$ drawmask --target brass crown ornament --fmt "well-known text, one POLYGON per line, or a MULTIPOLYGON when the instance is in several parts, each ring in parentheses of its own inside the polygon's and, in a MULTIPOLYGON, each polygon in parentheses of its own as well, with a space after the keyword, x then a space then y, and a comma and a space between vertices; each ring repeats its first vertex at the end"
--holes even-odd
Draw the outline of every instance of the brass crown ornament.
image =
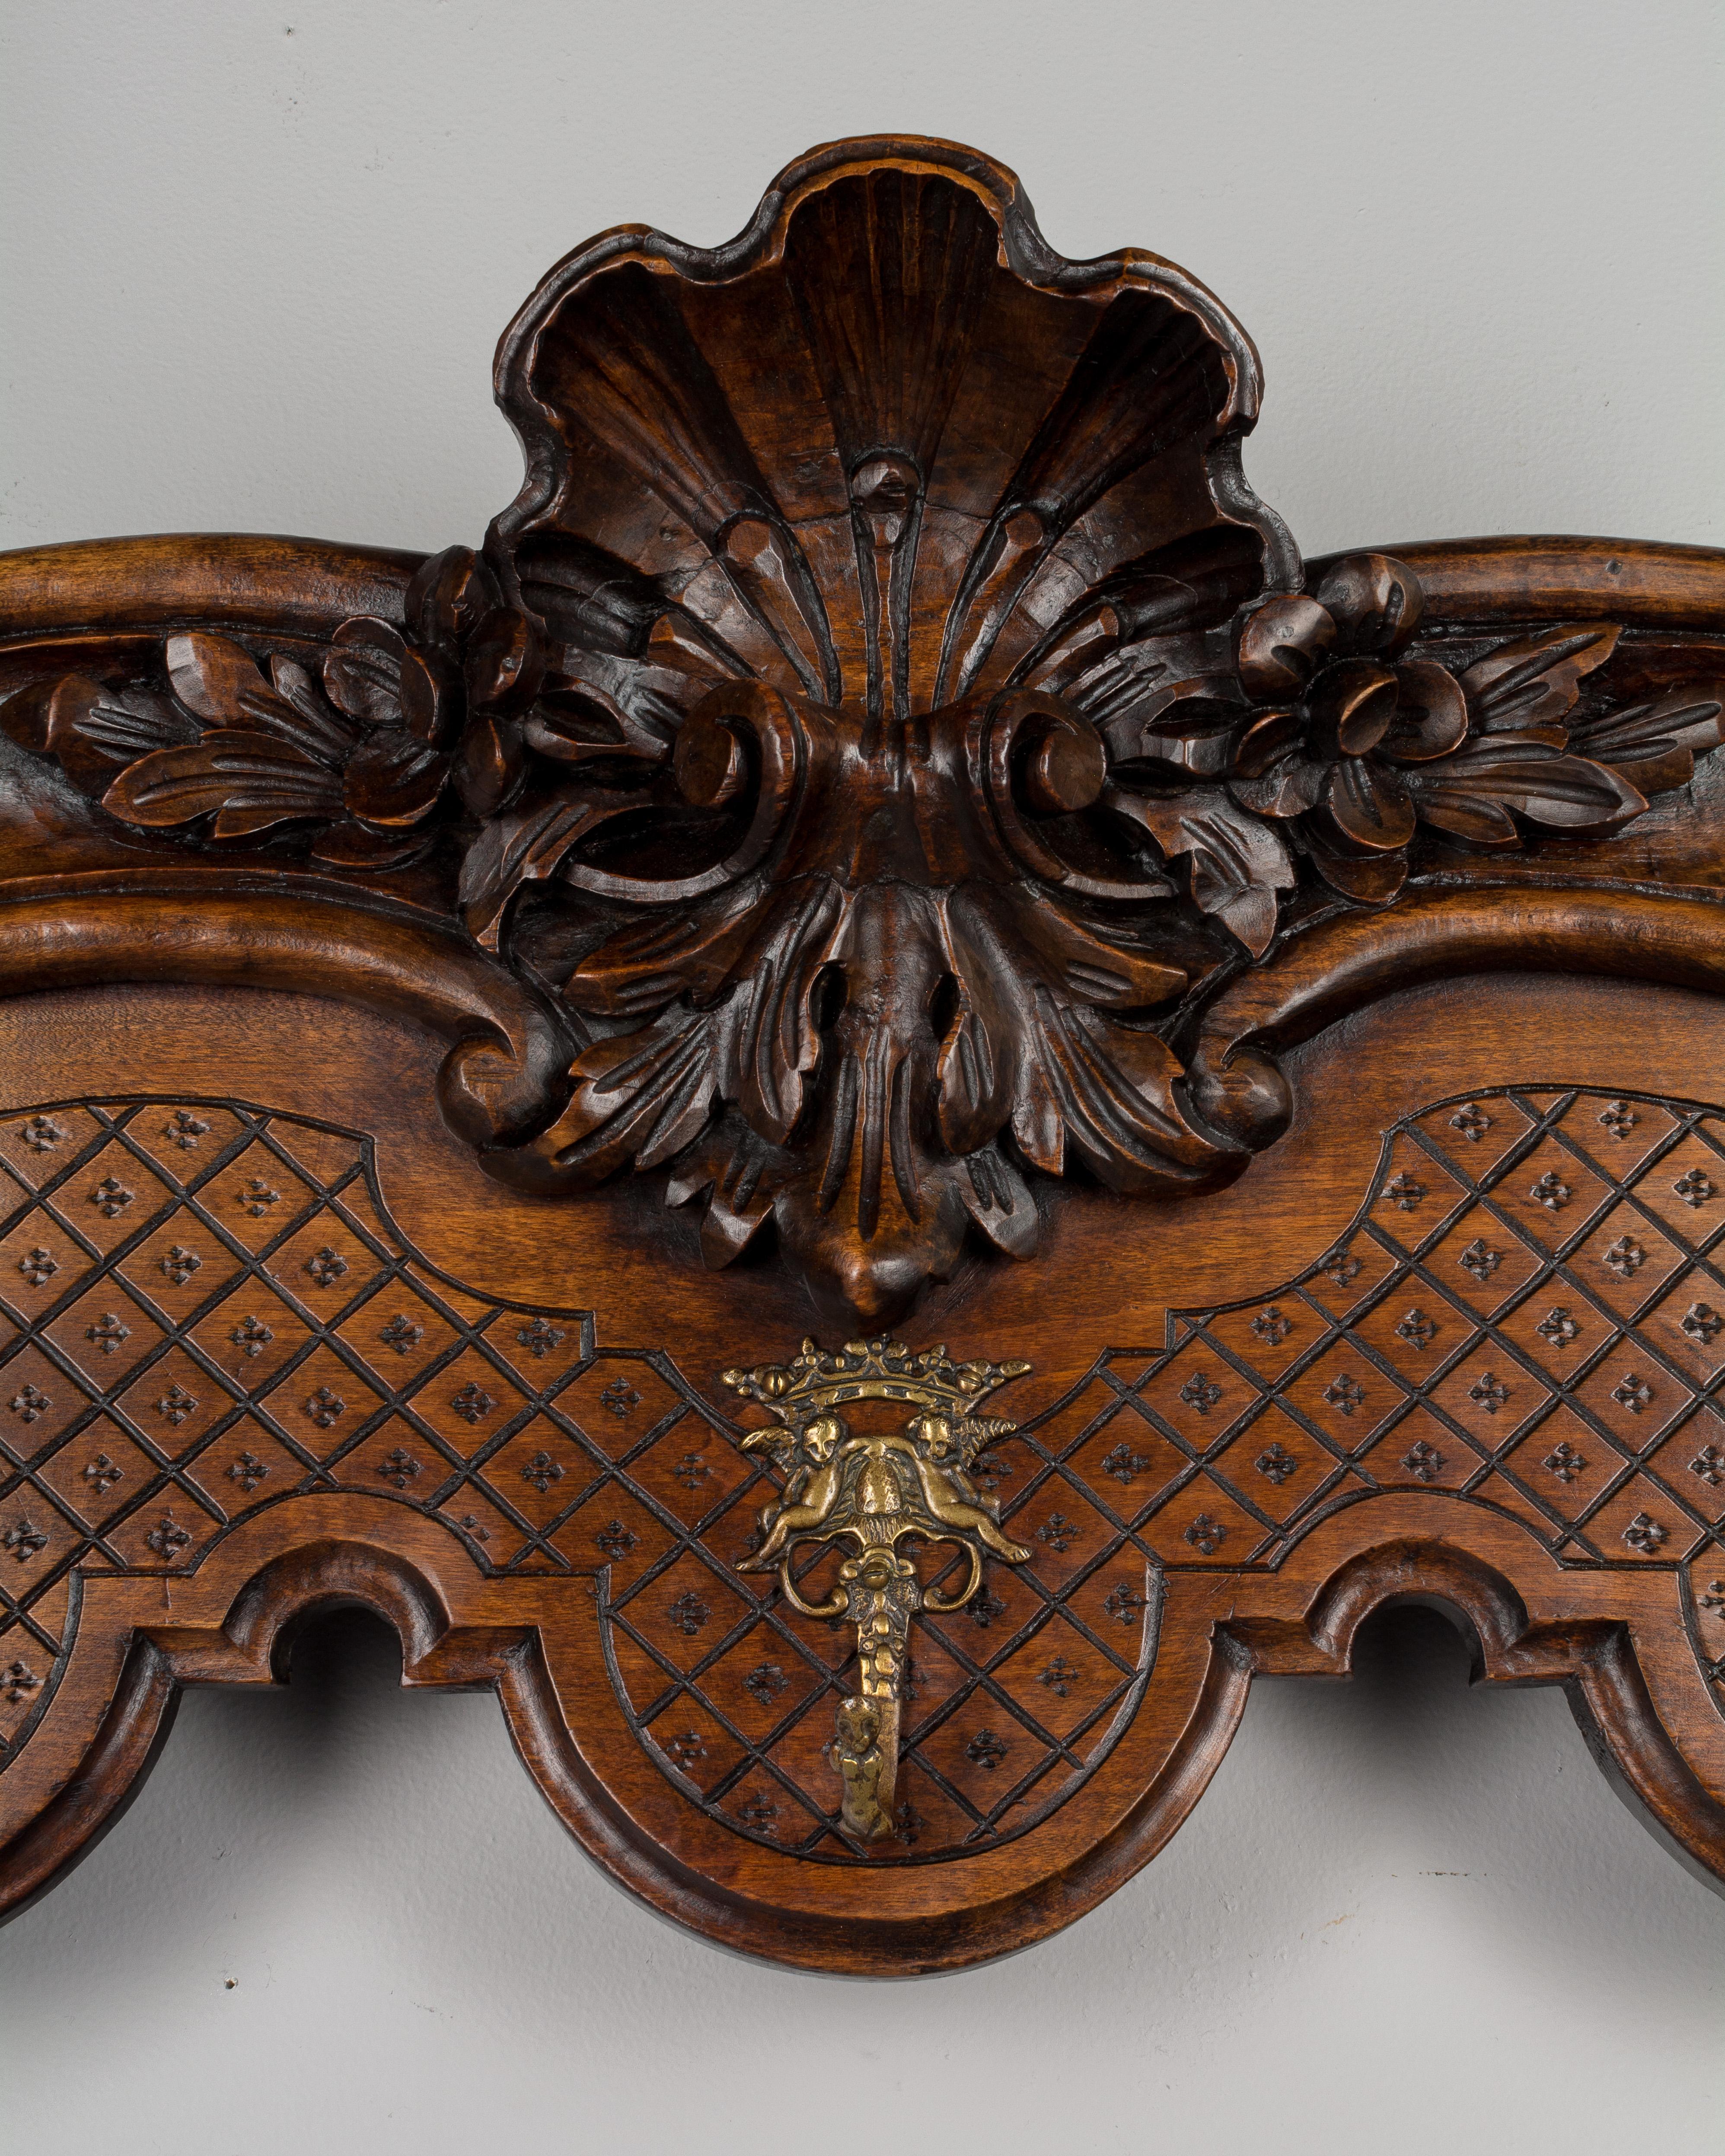
POLYGON ((743 1450, 768 1455, 783 1480, 782 1494, 760 1511, 761 1546, 738 1569, 777 1573, 787 1601, 803 1615, 823 1620, 845 1614, 857 1629, 859 1690, 839 1706, 832 1755, 844 1784, 842 1820, 848 1830, 866 1842, 892 1835, 901 1702, 911 1621, 918 1610, 957 1610, 978 1592, 987 1555, 1022 1564, 1031 1553, 1003 1534, 997 1506, 977 1488, 969 1471, 983 1447, 1016 1429, 1014 1422, 974 1412, 989 1394, 1031 1368, 1024 1360, 955 1362, 942 1345, 916 1352, 885 1336, 829 1352, 808 1337, 788 1363, 725 1370, 723 1383, 765 1407, 778 1420, 741 1438, 743 1450), (803 1546, 841 1543, 851 1545, 829 1596, 813 1604, 799 1592, 793 1562, 803 1546), (914 1543, 958 1544, 968 1561, 963 1585, 952 1595, 922 1581, 914 1543), (837 1409, 872 1399, 904 1403, 913 1410, 899 1429, 855 1433, 837 1409))

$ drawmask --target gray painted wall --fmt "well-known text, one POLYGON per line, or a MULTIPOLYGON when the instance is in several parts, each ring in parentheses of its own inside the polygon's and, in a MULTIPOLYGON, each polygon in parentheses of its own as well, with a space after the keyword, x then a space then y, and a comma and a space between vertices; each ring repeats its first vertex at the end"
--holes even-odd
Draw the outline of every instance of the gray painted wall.
MULTIPOLYGON (((894 128, 956 135, 1015 165, 1055 246, 1076 256, 1136 241, 1189 265, 1240 312, 1265 353, 1269 396, 1247 470, 1311 551, 1414 536, 1543 528, 1722 543, 1725 15, 1716 5, 1086 4, 495 4, 423 0, 0 0, 4 545, 144 530, 256 528, 428 547, 476 536, 516 486, 516 451, 486 392, 494 338, 543 268, 594 229, 639 218, 706 244, 733 234, 777 167, 819 139, 894 128)), ((0 1938, 0 2113, 6 2146, 41 2152, 444 2151, 518 2133, 556 2151, 802 2151, 864 2139, 904 2151, 1086 2149, 1591 2151, 1717 2145, 1725 1911, 1645 1836, 1595 1774, 1559 1696, 1466 1691, 1465 1651, 1439 1619, 1409 1614, 1380 1627, 1353 1687, 1261 1686, 1205 1803, 1150 1871, 1064 1938, 988 1971, 897 1988, 811 1980, 722 1958, 614 1892, 566 1839, 516 1766, 489 1698, 402 1694, 390 1638, 366 1620, 335 1620, 305 1643, 288 1692, 192 1697, 145 1794, 80 1872, 0 1938)))

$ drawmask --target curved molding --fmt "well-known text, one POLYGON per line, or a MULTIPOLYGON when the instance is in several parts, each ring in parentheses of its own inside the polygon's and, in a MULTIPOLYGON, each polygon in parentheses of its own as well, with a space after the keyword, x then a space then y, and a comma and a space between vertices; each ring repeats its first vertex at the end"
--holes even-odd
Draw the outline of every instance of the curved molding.
POLYGON ((57 669, 147 665, 162 634, 180 629, 219 629, 293 642, 327 638, 347 618, 367 615, 399 624, 408 587, 423 557, 400 551, 264 535, 187 533, 74 542, 0 553, 0 693, 57 669))
POLYGON ((567 1037, 547 1005, 465 939, 439 924, 338 896, 238 891, 215 879, 92 878, 40 895, 26 890, 0 896, 0 994, 131 982, 283 989, 336 998, 424 1025, 452 1045, 439 1076, 439 1100, 452 1130, 478 1147, 501 1143, 539 1113, 567 1060, 567 1037))
POLYGON ((187 1683, 278 1681, 295 1625, 332 1600, 361 1600, 397 1627, 409 1684, 495 1686, 524 1760, 573 1836, 643 1899, 711 1938, 798 1967, 883 1975, 957 1968, 1045 1937, 1147 1862, 1203 1792, 1257 1673, 1345 1675, 1359 1623, 1388 1601, 1435 1599, 1471 1632, 1488 1681, 1563 1683, 1600 1762, 1690 1859, 1725 1875, 1725 1073, 1611 1032, 1571 979, 1725 988, 1725 552, 1585 536, 1466 538, 1303 560, 1241 468, 1263 371, 1245 328, 1188 272, 1139 249, 1071 262, 1050 249, 1014 174, 961 145, 894 136, 821 146, 779 173, 736 240, 705 249, 633 224, 598 235, 551 270, 503 335, 495 387, 526 452, 522 490, 476 545, 410 552, 233 533, 110 539, 0 556, 0 996, 42 997, 50 1018, 0 1078, 0 1895, 20 1907, 120 1814, 187 1683), (408 1021, 441 1045, 440 1111, 490 1178, 416 1177, 431 1247, 510 1269, 522 1303, 424 1260, 388 1219, 375 1159, 424 1142, 361 1056, 351 1128, 294 1067, 352 1032, 319 998, 408 1021), (1442 1094, 1351 1060, 1350 1020, 1409 987, 1510 975, 1488 1028, 1414 1019, 1442 1094), (237 1028, 155 1050, 126 983, 286 990, 231 1069, 168 1097, 237 1028), (1332 1095, 1279 1156, 1296 1105, 1279 1056, 1330 1035, 1301 1065, 1332 1095), (552 1208, 634 1177, 572 1236, 552 1208), (71 989, 96 1069, 51 1019, 71 989), (980 1412, 1009 1375, 1023 1420, 980 1412))
POLYGON ((1510 1577, 1475 1554, 1465 1541, 1423 1538, 1363 1550, 1336 1568, 1299 1623, 1263 1625, 1247 1618, 1227 1629, 1251 1656, 1253 1675, 1349 1675, 1360 1627, 1380 1610, 1410 1602, 1439 1608, 1455 1623, 1475 1650, 1474 1681, 1508 1686, 1562 1683, 1594 1758, 1644 1825, 1664 1840, 1716 1892, 1725 1893, 1725 1804, 1704 1785, 1660 1721, 1642 1673, 1628 1623, 1605 1618, 1535 1621, 1510 1577))
POLYGON ((179 1690, 167 1659, 146 1643, 139 1643, 130 1655, 92 1740, 39 1811, 0 1846, 0 1923, 24 1913, 86 1856, 121 1820, 141 1789, 172 1728, 179 1690))
POLYGON ((1622 888, 1553 890, 1520 886, 1420 891, 1387 914, 1342 913, 1292 941, 1277 965, 1240 976, 1204 1014, 1189 1066, 1194 1098, 1209 1122, 1255 1151, 1271 1144, 1285 1132, 1293 1111, 1292 1091, 1273 1057, 1388 995, 1431 982, 1500 972, 1604 976, 1711 991, 1725 983, 1725 911, 1716 898, 1640 892, 1627 907, 1622 888))
POLYGON ((191 624, 326 634, 350 616, 365 613, 400 622, 405 591, 423 557, 398 550, 341 545, 321 540, 249 534, 182 534, 74 542, 0 553, 0 608, 8 635, 167 628, 191 624))
POLYGON ((518 1622, 463 1623, 461 1584, 440 1584, 378 1537, 359 1507, 348 1528, 290 1548, 231 1587, 231 1599, 205 1620, 141 1629, 92 1740, 42 1814, 0 1849, 0 1915, 18 1915, 94 1847, 136 1795, 168 1734, 174 1702, 183 1684, 283 1682, 295 1632, 324 1609, 361 1605, 390 1625, 401 1642, 404 1685, 495 1688, 520 1754, 559 1818, 593 1857, 664 1914, 720 1944, 812 1970, 886 1977, 945 1973, 1020 1949, 1086 1913, 1151 1861, 1184 1821, 1226 1754, 1255 1676, 1348 1676, 1359 1628, 1380 1609, 1413 1599, 1440 1608, 1474 1640, 1481 1681, 1565 1686, 1588 1737, 1634 1810, 1718 1889, 1725 1875, 1725 1811, 1673 1744, 1654 1708, 1624 1616, 1558 1621, 1534 1617, 1510 1577, 1472 1546, 1476 1517, 1458 1506, 1450 1519, 1335 1556, 1332 1568, 1278 1620, 1236 1610, 1210 1630, 1181 1695, 1179 1727, 1149 1784, 1102 1836, 1033 1876, 973 1896, 936 1922, 921 1911, 895 1918, 855 1908, 773 1907, 649 1845, 583 1745, 593 1726, 572 1712, 556 1681, 560 1663, 522 1596, 518 1622))
MULTIPOLYGON (((1431 622, 1455 627, 1555 618, 1618 621, 1651 629, 1725 634, 1725 551, 1607 537, 1532 535, 1409 542, 1374 550, 1407 562, 1421 580, 1431 622)), ((1314 584, 1343 557, 1315 559, 1308 570, 1314 584)))
POLYGON ((0 1758, 0 1897, 23 1906, 116 1817, 151 1757, 178 1684, 280 1681, 296 1625, 334 1602, 362 1602, 396 1627, 409 1685, 495 1686, 526 1763, 574 1837, 652 1905, 712 1939, 797 1966, 872 1974, 933 1973, 1014 1949, 1074 1919, 1150 1860, 1191 1809, 1227 1748, 1253 1674, 1346 1676, 1360 1624, 1387 1601, 1438 1600, 1471 1631, 1486 1681, 1564 1683, 1603 1764, 1701 1869, 1725 1876, 1725 1724, 1711 1631, 1725 1507, 1706 1356, 1725 1318, 1700 1300, 1725 1173, 1725 1123, 1704 1105, 1577 1088, 1489 1090, 1407 1116, 1388 1137, 1355 1222, 1302 1274, 1229 1306, 1173 1312, 1160 1352, 1111 1351, 1017 1425, 958 1410, 1026 1369, 888 1343, 730 1373, 733 1389, 783 1408, 815 1450, 848 1425, 886 1461, 906 1402, 952 1409, 913 1426, 949 1467, 922 1485, 934 1527, 978 1534, 978 1606, 948 1591, 932 1555, 905 1667, 901 1802, 887 1838, 851 1829, 824 1735, 853 1656, 829 1648, 811 1583, 746 1584, 750 1497, 787 1514, 768 1464, 666 1354, 599 1342, 588 1314, 500 1304, 428 1267, 388 1221, 363 1137, 234 1101, 50 1102, 0 1129, 37 1140, 44 1210, 0 1238, 38 1294, 0 1390, 34 1449, 0 1493, 9 1606, 58 1649, 52 1668, 17 1657, 18 1700, 41 1699, 0 1758), (59 1220, 86 1190, 125 1214, 148 1163, 153 1204, 85 1279, 59 1220), (140 1253, 167 1246, 187 1299, 166 1312, 140 1253), (1690 1240, 1673 1292, 1625 1285, 1690 1240), (254 1205, 270 1218, 249 1243, 223 1226, 254 1205), (154 1480, 129 1430, 168 1450, 154 1480), (69 1491, 88 1519, 69 1543, 69 1491), (56 1583, 80 1589, 55 1619, 56 1583))

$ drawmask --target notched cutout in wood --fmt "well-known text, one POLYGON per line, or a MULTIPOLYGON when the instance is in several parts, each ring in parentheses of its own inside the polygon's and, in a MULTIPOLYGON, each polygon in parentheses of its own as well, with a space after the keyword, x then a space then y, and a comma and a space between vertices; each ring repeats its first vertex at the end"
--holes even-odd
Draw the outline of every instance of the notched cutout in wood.
POLYGON ((1423 1090, 1475 1089, 1397 1120, 1358 1221, 1315 1265, 1311 1240, 1334 1194, 1295 1188, 1279 1142, 1301 1116, 1352 1116, 1335 1054, 1302 1103, 1288 1075, 1303 1044, 1414 983, 1568 973, 1717 991, 1725 557, 1623 542, 1501 539, 1363 552, 1310 565, 1240 475, 1260 365, 1240 325, 1184 271, 1138 251, 1071 264, 1050 250, 1012 174, 953 145, 889 139, 828 146, 787 169, 737 242, 710 251, 625 227, 561 263, 503 336, 496 388, 527 454, 523 490, 475 547, 419 557, 265 538, 103 542, 0 559, 1 983, 13 994, 142 981, 334 997, 422 1028, 441 1045, 437 1106, 490 1183, 426 1197, 433 1229, 488 1219, 559 1252, 568 1295, 524 1301, 418 1261, 377 1184, 377 1158, 424 1159, 434 1137, 383 1102, 360 1128, 153 1074, 187 1044, 110 1045, 115 1092, 49 1098, 24 1067, 3 1074, 0 1412, 0 1795, 14 1902, 85 1845, 141 1769, 177 1681, 268 1680, 281 1625, 333 1593, 371 1600, 402 1630, 408 1682, 495 1682, 525 1757, 572 1830, 637 1891, 718 1938, 808 1965, 898 1971, 973 1961, 1067 1922, 1155 1851, 1219 1757, 1252 1669, 1340 1670, 1360 1614, 1389 1594, 1442 1594, 1473 1622, 1490 1676, 1564 1681, 1660 1823, 1705 1866, 1723 1866, 1719 1377, 1717 1076, 1651 1091, 1632 1040, 1609 1091, 1567 1082, 1545 1024, 1562 998, 1531 977, 1499 1047, 1423 1090), (1166 1270, 1162 1220, 1245 1178, 1266 1209, 1260 1295, 1168 1316, 1128 1351, 1110 1317, 1166 1270), (719 1372, 795 1372, 803 1352, 884 1387, 750 1439, 721 1404, 719 1372), (946 1373, 1007 1368, 1030 1292, 1067 1321, 1019 1423, 957 1411, 946 1373), (634 1176, 700 1219, 686 1235, 613 1200, 634 1176), (1106 1219, 1106 1261, 1073 1272, 1071 1224, 1106 1219), (654 1254, 678 1314, 633 1328, 654 1254))
POLYGON ((1480 1090, 1410 1116, 1386 1138, 1355 1219, 1312 1266, 1225 1307, 1172 1312, 1158 1344, 1109 1348, 1023 1424, 984 1416, 957 1445, 947 1401, 982 1400, 1017 1368, 876 1341, 727 1374, 799 1435, 754 1445, 663 1349, 598 1345, 591 1313, 498 1304, 420 1260, 381 1204, 370 1139, 238 1100, 59 1101, 8 1116, 6 1133, 42 1163, 4 1245, 22 1283, 7 1361, 6 1712, 0 1771, 12 1900, 39 1890, 123 1801, 179 1681, 267 1681, 282 1667, 284 1627, 331 1599, 360 1599, 397 1625, 408 1683, 495 1684, 542 1789, 578 1837, 650 1899, 711 1934, 812 1965, 903 1971, 974 1960, 1068 1920, 1155 1851, 1220 1758, 1252 1672, 1343 1672, 1360 1620, 1386 1598, 1436 1594, 1474 1626, 1489 1677, 1566 1682, 1599 1742, 1667 1833, 1712 1864, 1725 1819, 1702 1774, 1725 1751, 1725 1430, 1713 1398, 1725 1365, 1725 1113, 1692 1102, 1561 1086, 1480 1090), (881 1583, 845 1585, 850 1544, 904 1564, 917 1622, 875 1645, 867 1626, 881 1583), (915 1474, 871 1484, 909 1405, 926 1455, 952 1460, 927 1513, 915 1474), (115 1207, 127 1231, 105 1248, 80 1231, 80 1202, 115 1207), (889 1797, 877 1806, 881 1732, 877 1692, 894 1710, 889 1797), (153 1137, 184 1152, 144 1188, 153 1137))

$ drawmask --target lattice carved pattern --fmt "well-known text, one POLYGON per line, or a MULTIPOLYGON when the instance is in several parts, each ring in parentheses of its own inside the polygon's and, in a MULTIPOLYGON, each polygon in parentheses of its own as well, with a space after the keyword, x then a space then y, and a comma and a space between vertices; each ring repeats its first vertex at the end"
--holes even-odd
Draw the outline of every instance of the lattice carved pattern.
MULTIPOLYGON (((1381 1491, 1434 1491, 1518 1519, 1567 1567, 1658 1568, 1679 1574, 1692 1645, 1725 1712, 1725 1116, 1707 1107, 1640 1095, 1533 1086, 1457 1096, 1394 1127, 1351 1230, 1296 1281, 1224 1307, 1173 1313, 1161 1348, 1108 1350, 1071 1391, 983 1455, 976 1476, 1033 1557, 1024 1568, 993 1567, 971 1605, 922 1626, 910 1668, 898 1838, 866 1852, 843 1833, 827 1746, 854 1651, 846 1626, 796 1619, 772 1586, 737 1572, 771 1482, 732 1441, 737 1433, 662 1351, 598 1348, 593 1315, 483 1299, 418 1257, 386 1214, 364 1135, 228 1100, 87 1101, 18 1111, 0 1126, 0 1162, 14 1201, 0 1226, 0 1293, 12 1332, 0 1372, 0 1772, 44 1715, 77 1624, 83 1574, 192 1570, 235 1522, 302 1494, 357 1489, 444 1520, 485 1574, 606 1573, 603 1610, 618 1697, 648 1753, 690 1800, 740 1835, 823 1861, 913 1864, 1011 1839, 1066 1800, 1109 1753, 1153 1668, 1163 1577, 1180 1570, 1267 1570, 1318 1522, 1381 1491)), ((835 1557, 813 1555, 798 1584, 818 1599, 835 1557)))

